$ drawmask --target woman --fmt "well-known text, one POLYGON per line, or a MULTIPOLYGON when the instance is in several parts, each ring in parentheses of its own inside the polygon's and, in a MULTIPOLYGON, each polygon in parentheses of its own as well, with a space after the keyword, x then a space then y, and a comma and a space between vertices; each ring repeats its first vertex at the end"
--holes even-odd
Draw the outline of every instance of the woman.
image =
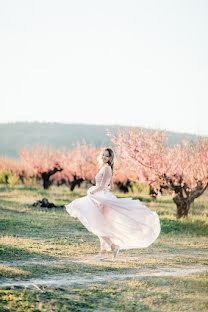
POLYGON ((159 235, 161 229, 158 215, 140 202, 140 200, 134 200, 130 197, 126 198, 118 198, 110 191, 113 186, 112 181, 114 161, 114 154, 111 148, 105 148, 102 154, 102 158, 103 166, 95 177, 96 185, 89 188, 86 196, 81 198, 76 199, 69 204, 65 206, 68 213, 73 217, 77 217, 87 229, 99 237, 101 250, 99 255, 92 260, 102 260, 108 258, 108 251, 113 251, 112 261, 117 257, 119 250, 123 249, 142 248, 147 247, 155 241, 159 235))

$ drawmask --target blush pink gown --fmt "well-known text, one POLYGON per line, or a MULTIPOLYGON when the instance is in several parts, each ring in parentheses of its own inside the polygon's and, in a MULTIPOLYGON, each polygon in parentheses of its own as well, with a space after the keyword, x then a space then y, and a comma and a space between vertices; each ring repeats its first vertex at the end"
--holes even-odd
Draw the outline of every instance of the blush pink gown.
POLYGON ((94 194, 90 194, 90 191, 101 185, 104 167, 95 176, 96 185, 89 188, 87 192, 87 196, 76 199, 69 204, 65 206, 68 213, 73 217, 77 217, 84 226, 91 232, 99 237, 101 245, 101 249, 111 250, 111 244, 119 245, 120 249, 145 248, 152 244, 158 237, 161 229, 158 214, 142 204, 140 200, 134 200, 130 197, 126 198, 117 198, 113 193, 109 191, 109 185, 111 180, 111 176, 109 176, 102 189, 94 194))

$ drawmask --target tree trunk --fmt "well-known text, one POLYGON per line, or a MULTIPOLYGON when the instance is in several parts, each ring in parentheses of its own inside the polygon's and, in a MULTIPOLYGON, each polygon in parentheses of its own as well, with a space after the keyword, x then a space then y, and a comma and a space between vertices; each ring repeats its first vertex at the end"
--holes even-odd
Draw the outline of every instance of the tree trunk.
POLYGON ((73 191, 77 184, 78 186, 79 188, 81 184, 84 180, 82 179, 84 178, 78 178, 78 180, 76 176, 74 176, 74 180, 70 183, 70 190, 73 191))
POLYGON ((49 187, 52 183, 53 182, 48 179, 50 179, 50 175, 46 173, 43 173, 42 175, 43 183, 43 187, 44 189, 48 189, 49 187))
POLYGON ((126 180, 128 181, 125 183, 119 182, 115 183, 118 187, 120 191, 124 192, 125 193, 129 192, 129 187, 130 187, 132 191, 132 186, 130 180, 126 180))
POLYGON ((208 187, 208 181, 206 184, 199 180, 197 182, 195 187, 191 189, 191 187, 189 187, 187 183, 183 182, 183 178, 181 175, 176 182, 171 178, 166 176, 166 174, 163 174, 162 178, 163 178, 165 183, 167 183, 168 184, 164 187, 166 188, 170 188, 173 192, 174 191, 176 195, 173 199, 177 207, 177 213, 176 217, 179 218, 183 217, 187 217, 191 205, 194 201, 197 198, 203 194, 208 187))
POLYGON ((19 178, 23 185, 24 184, 25 184, 24 180, 24 176, 23 175, 19 175, 19 178))
POLYGON ((178 194, 179 195, 176 195, 173 199, 173 200, 175 203, 177 207, 177 214, 176 216, 178 219, 182 217, 187 217, 188 215, 188 214, 190 207, 191 203, 194 202, 194 198, 193 200, 190 200, 190 198, 185 198, 178 194))
POLYGON ((65 179, 61 179, 57 181, 57 186, 60 186, 64 184, 66 185, 67 184, 65 179))
POLYGON ((44 189, 48 189, 49 187, 49 186, 54 182, 50 180, 50 176, 51 176, 57 172, 60 171, 64 170, 61 168, 56 168, 56 167, 52 170, 47 171, 49 172, 43 172, 41 175, 43 181, 43 185, 44 189))
POLYGON ((177 218, 186 217, 188 216, 188 211, 189 213, 190 206, 194 201, 197 198, 202 195, 207 188, 208 187, 208 183, 204 186, 201 181, 199 181, 196 187, 190 191, 189 192, 185 192, 185 190, 181 187, 177 186, 180 191, 173 199, 177 207, 177 218), (184 193, 186 197, 184 197, 183 193, 184 193))
POLYGON ((149 194, 153 199, 157 199, 156 198, 158 194, 152 186, 153 185, 149 184, 149 194))

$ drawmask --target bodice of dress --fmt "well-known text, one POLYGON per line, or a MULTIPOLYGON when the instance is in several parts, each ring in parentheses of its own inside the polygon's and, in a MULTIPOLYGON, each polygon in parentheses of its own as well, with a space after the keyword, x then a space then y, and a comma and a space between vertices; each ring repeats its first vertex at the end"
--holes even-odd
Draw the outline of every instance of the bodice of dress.
MULTIPOLYGON (((96 186, 100 186, 102 181, 103 173, 103 172, 105 168, 104 166, 102 169, 101 167, 101 170, 96 174, 95 178, 96 186)), ((109 185, 110 185, 112 174, 111 174, 106 181, 104 187, 104 189, 108 190, 109 185)))

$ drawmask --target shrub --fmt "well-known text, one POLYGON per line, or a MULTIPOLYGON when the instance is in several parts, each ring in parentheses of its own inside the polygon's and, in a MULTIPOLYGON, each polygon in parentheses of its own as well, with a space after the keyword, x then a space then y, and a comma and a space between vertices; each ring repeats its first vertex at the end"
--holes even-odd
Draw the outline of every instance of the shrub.
POLYGON ((18 178, 15 173, 14 173, 11 171, 1 170, 0 173, 0 184, 7 184, 14 185, 16 182, 17 184, 18 178))

